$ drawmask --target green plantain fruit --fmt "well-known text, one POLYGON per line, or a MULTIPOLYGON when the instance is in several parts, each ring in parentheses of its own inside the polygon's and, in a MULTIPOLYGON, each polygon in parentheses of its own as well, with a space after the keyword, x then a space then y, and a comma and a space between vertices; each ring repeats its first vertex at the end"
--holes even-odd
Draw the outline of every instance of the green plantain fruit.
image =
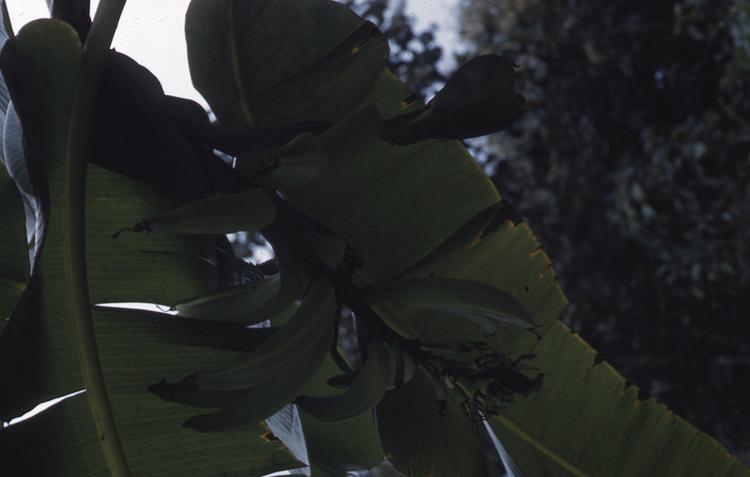
POLYGON ((263 420, 271 416, 296 397, 315 376, 327 355, 334 339, 334 327, 330 322, 324 332, 317 340, 309 351, 298 358, 288 369, 249 389, 240 397, 228 405, 212 414, 196 416, 187 420, 183 425, 202 432, 225 431, 239 430, 263 420))
POLYGON ((246 356, 220 370, 198 373, 194 376, 196 384, 203 389, 232 390, 247 388, 263 382, 295 365, 303 355, 309 352, 333 324, 336 307, 333 285, 325 278, 319 278, 313 281, 309 292, 291 319, 267 340, 261 344, 246 356))
POLYGON ((347 390, 339 394, 323 397, 301 396, 296 401, 302 410, 321 421, 337 421, 351 418, 369 411, 375 407, 385 394, 392 381, 393 374, 389 366, 389 359, 390 351, 385 344, 381 343, 369 347, 369 355, 363 366, 358 372, 351 385, 347 390))
POLYGON ((368 303, 374 305, 389 302, 414 307, 446 312, 458 315, 482 325, 488 334, 494 333, 494 323, 511 325, 526 329, 534 328, 533 319, 520 302, 509 293, 479 282, 468 280, 448 278, 412 278, 384 287, 376 287, 368 291, 365 298, 368 303))
POLYGON ((240 323, 248 325, 255 324, 274 317, 292 305, 304 292, 306 285, 306 279, 296 268, 289 264, 281 262, 279 266, 279 272, 254 282, 210 293, 181 303, 176 306, 178 315, 193 318, 240 323))

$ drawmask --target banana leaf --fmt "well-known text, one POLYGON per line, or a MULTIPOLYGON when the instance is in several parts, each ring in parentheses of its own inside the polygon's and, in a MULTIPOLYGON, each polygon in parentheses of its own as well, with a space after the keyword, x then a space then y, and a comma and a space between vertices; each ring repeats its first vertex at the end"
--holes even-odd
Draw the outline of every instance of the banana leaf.
MULTIPOLYGON (((186 339, 183 320, 167 315, 102 307, 95 312, 97 339, 113 412, 130 470, 133 475, 159 475, 170 476, 193 475, 258 475, 302 466, 279 441, 267 439, 269 429, 261 423, 235 434, 202 434, 182 427, 182 422, 201 410, 165 402, 147 391, 148 386, 161 380, 178 380, 189 369, 208 369, 225 364, 239 356, 239 352, 206 347, 204 332, 186 339)), ((86 395, 82 394, 67 399, 39 415, 0 431, 0 452, 4 465, 27 473, 14 475, 110 475, 101 448, 86 395)), ((214 333, 212 346, 222 346, 236 342, 238 330, 214 333)))
MULTIPOLYGON (((546 375, 543 389, 509 405, 489 421, 514 463, 527 475, 635 475, 632 470, 679 469, 683 475, 706 475, 706 468, 717 469, 720 475, 749 475, 748 470, 714 441, 655 402, 637 400, 637 391, 605 363, 596 364, 592 349, 557 320, 566 304, 548 259, 526 224, 501 219, 485 230, 479 230, 466 245, 414 273, 476 280, 492 285, 517 297, 542 326, 537 330, 542 339, 527 332, 501 328, 492 344, 498 352, 519 355, 534 352, 539 356, 531 363, 546 375)), ((361 72, 352 81, 375 77, 367 94, 343 92, 337 98, 335 86, 347 72, 329 65, 345 52, 343 28, 319 28, 315 43, 297 33, 311 34, 324 10, 313 11, 303 20, 279 15, 286 2, 213 2, 214 19, 188 17, 188 45, 192 73, 196 86, 218 112, 219 120, 234 126, 279 125, 310 121, 337 121, 364 104, 373 103, 386 120, 420 109, 411 92, 379 63, 361 60, 361 72), (216 35, 221 23, 246 8, 252 11, 221 38, 226 51, 244 52, 245 63, 219 57, 206 41, 216 35), (277 65, 266 75, 259 58, 283 58, 286 51, 302 52, 315 44, 305 65, 289 65, 290 75, 283 74, 283 65, 277 65), (223 76, 225 83, 207 81, 209 73, 218 65, 235 74, 223 76), (228 104, 229 91, 245 91, 244 101, 228 104), (322 70, 328 72, 329 87, 317 88, 322 70), (378 75, 366 74, 365 69, 380 70, 378 75), (277 41, 279 32, 285 32, 284 41, 277 41), (264 29, 251 29, 249 25, 262 25, 264 29), (245 24, 248 31, 238 33, 245 24)), ((354 278, 360 284, 381 283, 406 271, 438 249, 475 217, 500 201, 499 195, 458 141, 428 140, 399 148, 375 137, 350 156, 333 162, 319 177, 306 186, 286 191, 286 197, 307 215, 344 239, 365 262, 354 278)), ((392 462, 411 475, 458 475, 430 465, 459 447, 463 435, 450 434, 442 441, 420 446, 410 444, 421 436, 443 431, 439 419, 420 419, 417 433, 383 433, 384 448, 402 451, 392 462)), ((424 342, 475 336, 478 330, 448 316, 393 307, 391 316, 424 342)), ((381 418, 395 427, 409 416, 395 411, 381 418)), ((512 90, 497 95, 512 109, 518 107, 512 90)), ((435 396, 426 389, 417 400, 427 402, 435 396)), ((368 41, 349 54, 367 50, 368 41)), ((206 5, 210 2, 195 0, 192 5, 206 5)), ((312 0, 304 5, 326 5, 312 0)))
MULTIPOLYGON (((41 20, 24 27, 16 38, 7 42, 0 61, 13 98, 18 105, 26 139, 35 146, 34 158, 44 170, 49 200, 47 232, 29 282, 0 337, 0 375, 5 385, 0 402, 0 417, 7 422, 42 402, 84 389, 67 296, 62 249, 67 236, 61 225, 63 177, 68 145, 73 93, 78 77, 80 43, 72 29, 61 21, 41 20)), ((203 334, 197 323, 186 320, 175 328, 166 315, 147 319, 119 310, 94 310, 94 326, 102 370, 109 397, 109 409, 118 430, 123 454, 132 473, 139 475, 257 475, 301 465, 280 443, 263 437, 269 430, 261 423, 233 436, 206 436, 182 428, 180 423, 197 411, 163 402, 147 391, 148 386, 164 379, 175 379, 197 368, 219 366, 236 359, 236 352, 185 343, 186 326, 194 328, 193 336, 203 334)), ((89 166, 86 202, 86 250, 90 291, 93 303, 146 302, 173 305, 179 301, 215 289, 219 279, 213 238, 145 237, 127 233, 115 240, 112 233, 157 210, 179 204, 148 186, 94 166, 89 166)), ((22 475, 109 475, 90 404, 85 394, 68 398, 40 415, 0 430, 0 452, 4 467, 22 475)), ((224 348, 242 328, 234 329, 218 343, 224 348)), ((3 279, 12 279, 12 269, 2 268, 3 279)), ((23 234, 23 227, 16 223, 14 235, 23 234)))

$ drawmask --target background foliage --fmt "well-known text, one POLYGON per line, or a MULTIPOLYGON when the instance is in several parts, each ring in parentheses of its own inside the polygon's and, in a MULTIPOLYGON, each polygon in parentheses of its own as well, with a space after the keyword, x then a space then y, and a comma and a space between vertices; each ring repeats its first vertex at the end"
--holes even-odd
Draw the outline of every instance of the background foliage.
MULTIPOLYGON (((521 65, 520 87, 528 102, 528 113, 508 131, 474 143, 475 151, 505 197, 532 226, 550 256, 571 303, 565 320, 631 381, 740 454, 750 445, 750 382, 750 348, 747 344, 750 277, 750 75, 750 3, 746 0, 619 1, 463 0, 460 24, 468 57, 487 51, 506 55, 521 65)), ((433 68, 441 53, 433 31, 416 32, 400 3, 379 0, 353 2, 392 38, 392 67, 414 89, 429 97, 435 81, 443 79, 433 68)))

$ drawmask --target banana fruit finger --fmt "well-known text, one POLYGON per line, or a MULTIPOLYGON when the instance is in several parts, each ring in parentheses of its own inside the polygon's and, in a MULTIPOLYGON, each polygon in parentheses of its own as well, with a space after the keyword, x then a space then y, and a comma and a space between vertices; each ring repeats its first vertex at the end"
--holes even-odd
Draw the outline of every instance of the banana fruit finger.
POLYGON ((309 292, 291 319, 275 333, 246 356, 220 370, 199 373, 195 375, 195 382, 200 388, 219 390, 236 390, 250 387, 265 381, 291 367, 303 356, 310 351, 333 324, 336 307, 333 286, 325 277, 313 281, 309 292))
POLYGON ((288 263, 280 263, 278 273, 248 284, 214 292, 177 304, 176 309, 179 315, 184 317, 240 323, 247 325, 255 324, 275 316, 291 305, 304 291, 306 280, 298 270, 288 263))
POLYGON ((235 401, 212 414, 196 416, 189 419, 182 425, 186 427, 205 432, 238 430, 268 418, 300 394, 306 386, 315 376, 328 353, 334 338, 334 327, 330 323, 322 336, 318 339, 311 350, 302 356, 287 370, 251 388, 235 401))
POLYGON ((393 381, 389 389, 395 389, 400 387, 409 382, 413 378, 416 368, 416 363, 410 354, 400 346, 398 342, 392 344, 392 353, 394 357, 394 364, 395 368, 393 381))
POLYGON ((392 380, 392 374, 389 364, 389 350, 384 343, 370 346, 367 360, 357 374, 348 390, 339 394, 323 397, 301 396, 295 401, 303 410, 317 419, 325 422, 342 420, 351 418, 373 409, 385 394, 392 380))
POLYGON ((485 331, 493 331, 488 325, 487 321, 513 325, 525 329, 530 329, 534 327, 533 319, 520 302, 510 294, 483 283, 469 280, 446 278, 412 278, 384 287, 377 287, 369 290, 365 297, 366 302, 372 305, 389 302, 415 307, 452 313, 482 324, 486 327, 485 331))

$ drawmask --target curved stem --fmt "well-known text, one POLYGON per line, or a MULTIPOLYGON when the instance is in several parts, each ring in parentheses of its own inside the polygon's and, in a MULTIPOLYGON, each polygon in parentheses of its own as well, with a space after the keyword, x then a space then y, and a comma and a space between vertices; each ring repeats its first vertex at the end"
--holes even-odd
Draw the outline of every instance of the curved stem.
POLYGON ((89 401, 107 464, 112 475, 116 477, 128 477, 130 473, 111 410, 96 343, 86 272, 85 240, 85 191, 87 159, 89 152, 95 102, 99 91, 99 85, 109 49, 125 0, 102 0, 83 51, 78 79, 72 105, 65 164, 62 203, 63 254, 69 308, 76 336, 79 358, 89 401))

